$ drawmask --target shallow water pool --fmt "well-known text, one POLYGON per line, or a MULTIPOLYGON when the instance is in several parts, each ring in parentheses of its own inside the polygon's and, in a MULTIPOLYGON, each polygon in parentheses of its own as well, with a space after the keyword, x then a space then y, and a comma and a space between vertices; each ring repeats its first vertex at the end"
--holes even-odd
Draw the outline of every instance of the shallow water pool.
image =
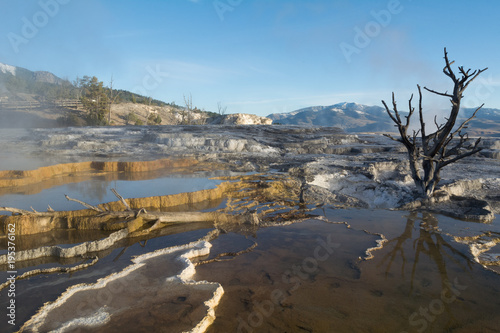
POLYGON ((94 176, 87 180, 78 182, 74 182, 52 187, 42 189, 38 192, 31 194, 22 193, 22 194, 11 193, 0 195, 0 206, 4 206, 30 210, 31 207, 38 211, 45 211, 49 205, 56 210, 74 210, 83 209, 83 206, 75 202, 70 202, 65 199, 65 194, 72 198, 80 200, 92 205, 96 205, 104 203, 118 200, 111 190, 113 187, 121 195, 125 198, 136 198, 166 195, 197 191, 201 189, 210 189, 221 183, 221 180, 210 179, 205 175, 201 174, 190 176, 186 175, 174 177, 170 176, 158 178, 141 180, 127 180, 124 174, 122 179, 107 180, 105 176, 94 176))

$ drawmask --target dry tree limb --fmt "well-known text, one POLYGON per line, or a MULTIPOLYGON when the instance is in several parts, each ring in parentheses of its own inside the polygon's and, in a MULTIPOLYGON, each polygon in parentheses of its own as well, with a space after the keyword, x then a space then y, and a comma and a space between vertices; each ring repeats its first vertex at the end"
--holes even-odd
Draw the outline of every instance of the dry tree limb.
POLYGON ((142 214, 148 214, 148 213, 145 208, 142 208, 138 210, 136 214, 136 218, 137 217, 142 214))
POLYGON ((45 212, 29 211, 27 210, 10 207, 0 207, 0 211, 5 211, 10 212, 14 215, 25 215, 44 216, 52 216, 53 214, 49 212, 45 212))
POLYGON ((0 207, 0 211, 5 211, 10 212, 14 214, 24 215, 28 215, 33 214, 33 212, 21 209, 14 208, 10 207, 0 207))
POLYGON ((403 121, 392 93, 392 112, 386 103, 382 101, 388 115, 399 130, 400 138, 395 138, 387 134, 388 138, 403 143, 407 149, 411 175, 422 197, 431 198, 440 179, 440 172, 442 168, 463 158, 473 155, 482 149, 479 145, 480 139, 468 146, 464 145, 469 140, 467 136, 461 134, 462 130, 467 128, 468 123, 476 116, 482 105, 475 110, 473 114, 454 130, 458 118, 463 93, 470 83, 488 68, 473 70, 465 70, 463 66, 458 68, 460 77, 456 76, 451 66, 455 62, 448 60, 448 54, 445 47, 444 52, 445 66, 442 71, 453 81, 453 93, 441 92, 424 87, 427 92, 450 98, 451 106, 450 112, 444 123, 439 124, 436 116, 433 121, 437 129, 431 133, 426 133, 425 123, 423 118, 422 103, 422 92, 421 87, 417 85, 419 93, 419 115, 421 140, 417 141, 418 132, 414 132, 412 137, 407 133, 410 119, 414 111, 412 104, 413 94, 409 101, 409 113, 406 117, 406 122, 403 121), (452 145, 457 134, 461 137, 457 145, 449 149, 448 145, 452 145))
POLYGON ((124 205, 128 211, 130 211, 132 210, 128 203, 126 201, 116 190, 117 189, 111 188, 111 190, 114 194, 124 205))
POLYGON ((77 199, 70 198, 69 196, 65 194, 65 198, 69 201, 71 201, 79 203, 85 207, 98 212, 103 213, 104 213, 104 211, 98 207, 96 206, 91 205, 77 199))

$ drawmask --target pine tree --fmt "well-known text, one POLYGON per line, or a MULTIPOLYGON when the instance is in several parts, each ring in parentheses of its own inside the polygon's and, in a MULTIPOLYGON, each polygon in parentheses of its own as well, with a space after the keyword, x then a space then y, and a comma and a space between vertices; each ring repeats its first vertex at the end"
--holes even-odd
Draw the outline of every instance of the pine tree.
POLYGON ((98 126, 107 125, 106 113, 108 109, 109 101, 102 82, 98 80, 95 76, 91 78, 86 76, 81 80, 81 84, 83 91, 81 101, 84 107, 88 112, 87 117, 87 121, 88 125, 94 126, 98 126))

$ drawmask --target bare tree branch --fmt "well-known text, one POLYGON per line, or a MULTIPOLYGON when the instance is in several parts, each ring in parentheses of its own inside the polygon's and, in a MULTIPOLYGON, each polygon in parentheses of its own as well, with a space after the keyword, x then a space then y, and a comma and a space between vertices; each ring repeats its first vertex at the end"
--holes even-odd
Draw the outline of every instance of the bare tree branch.
POLYGON ((387 113, 392 120, 396 125, 399 125, 398 121, 392 114, 385 101, 383 99, 382 102, 385 108, 387 113))
POLYGON ((457 129, 454 133, 458 133, 463 129, 467 128, 466 126, 469 122, 475 118, 477 113, 484 105, 484 103, 476 109, 473 113, 472 116, 465 120, 457 129))
POLYGON ((400 135, 400 139, 385 135, 393 140, 403 143, 407 149, 410 166, 411 175, 423 196, 429 198, 440 180, 440 172, 443 167, 466 157, 473 155, 481 150, 479 146, 480 138, 476 141, 474 145, 470 144, 468 135, 462 132, 476 115, 483 105, 476 109, 473 114, 455 129, 455 125, 460 109, 460 105, 464 91, 475 78, 487 69, 471 70, 465 70, 463 66, 458 68, 461 77, 456 76, 451 66, 454 62, 449 60, 447 51, 445 47, 444 52, 445 66, 442 72, 453 81, 453 93, 441 92, 424 87, 430 93, 450 98, 451 109, 445 123, 439 124, 436 116, 434 117, 435 131, 429 134, 426 131, 422 107, 422 93, 420 85, 416 85, 419 92, 419 112, 420 130, 414 131, 412 136, 407 134, 411 118, 415 110, 412 106, 413 94, 409 100, 409 112, 404 125, 401 119, 394 96, 394 91, 392 95, 393 110, 391 111, 386 103, 382 101, 388 115, 398 128, 400 135), (421 177, 417 161, 420 161, 423 171, 423 178, 421 177), (421 143, 417 141, 417 134, 421 132, 421 143), (454 143, 454 147, 448 147, 454 143), (455 139, 458 134, 459 139, 455 139))
POLYGON ((482 148, 478 146, 481 140, 481 138, 478 138, 471 150, 462 154, 458 155, 454 158, 444 161, 441 165, 441 167, 443 167, 455 162, 466 157, 473 155, 477 153, 482 150, 482 148))
POLYGON ((21 209, 10 207, 0 207, 0 211, 5 211, 10 212, 14 215, 23 215, 42 216, 51 216, 54 214, 51 212, 42 212, 32 211, 21 209))
POLYGON ((186 108, 187 114, 187 120, 186 122, 185 115, 183 115, 183 119, 182 122, 190 125, 192 120, 191 118, 193 109, 192 96, 190 92, 189 96, 183 95, 185 96, 183 96, 186 108))
POLYGON ((29 215, 34 214, 33 212, 26 210, 9 207, 0 207, 0 211, 5 211, 10 212, 14 214, 25 215, 29 215))
POLYGON ((453 98, 453 95, 448 94, 447 92, 443 93, 438 92, 434 90, 430 89, 426 87, 424 87, 424 89, 432 93, 443 96, 451 98, 453 98))
POLYGON ((124 205, 128 211, 129 211, 133 210, 131 208, 124 198, 119 194, 118 193, 116 190, 117 189, 111 188, 111 190, 115 195, 124 205))
POLYGON ((446 48, 444 48, 444 55, 445 63, 445 67, 443 70, 444 74, 448 76, 454 81, 456 80, 456 77, 452 70, 451 66, 454 62, 455 61, 450 62, 448 58, 448 54, 446 48))
POLYGON ((402 140, 401 139, 397 139, 392 136, 389 134, 384 133, 383 135, 387 137, 392 140, 402 143, 402 140))
POLYGON ((464 82, 465 83, 462 89, 462 93, 464 91, 473 80, 483 72, 487 70, 489 68, 485 68, 481 70, 474 71, 470 76, 474 76, 471 78, 467 77, 464 82))
POLYGON ((77 202, 85 207, 98 212, 102 213, 105 211, 100 208, 96 206, 91 205, 77 199, 70 198, 69 196, 65 194, 65 198, 69 201, 77 202))
POLYGON ((227 111, 227 106, 223 106, 222 102, 218 102, 217 104, 218 110, 219 115, 225 115, 225 114, 227 111))

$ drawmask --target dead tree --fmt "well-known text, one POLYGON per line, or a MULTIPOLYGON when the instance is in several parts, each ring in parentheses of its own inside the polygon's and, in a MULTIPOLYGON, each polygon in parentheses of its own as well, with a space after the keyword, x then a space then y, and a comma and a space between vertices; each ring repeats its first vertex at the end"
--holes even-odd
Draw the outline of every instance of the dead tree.
POLYGON ((111 125, 111 111, 112 105, 114 105, 119 97, 120 96, 120 92, 116 93, 117 92, 113 90, 113 76, 111 76, 111 79, 109 89, 109 96, 108 115, 108 125, 111 125))
POLYGON ((488 68, 474 70, 464 70, 463 66, 459 67, 459 77, 455 74, 451 67, 454 61, 449 61, 447 52, 445 47, 444 52, 445 66, 442 72, 453 81, 453 93, 440 92, 424 87, 425 90, 438 95, 450 98, 451 104, 451 111, 444 124, 438 124, 435 116, 434 121, 437 130, 431 133, 427 133, 422 110, 422 94, 421 87, 417 84, 419 95, 419 111, 420 129, 410 135, 408 132, 410 121, 415 109, 412 105, 413 94, 409 100, 409 112, 404 122, 395 102, 394 92, 392 96, 392 113, 384 100, 382 102, 389 116, 396 125, 401 138, 395 138, 390 135, 385 135, 391 139, 402 143, 407 149, 411 175, 421 196, 427 199, 432 197, 435 189, 440 180, 440 172, 443 167, 476 153, 482 149, 479 145, 481 137, 473 142, 469 140, 468 134, 463 132, 467 127, 468 123, 473 119, 484 104, 478 107, 469 118, 456 127, 456 121, 460 110, 460 106, 464 91, 475 78, 488 68))
POLYGON ((182 124, 186 124, 191 125, 192 119, 192 113, 193 109, 192 96, 190 92, 189 96, 184 95, 183 98, 184 98, 185 106, 185 111, 183 111, 182 120, 182 124), (185 119, 186 115, 186 111, 187 113, 187 120, 185 119))
POLYGON ((218 112, 220 116, 222 116, 226 114, 227 110, 227 106, 223 106, 222 102, 219 101, 217 104, 218 112))

